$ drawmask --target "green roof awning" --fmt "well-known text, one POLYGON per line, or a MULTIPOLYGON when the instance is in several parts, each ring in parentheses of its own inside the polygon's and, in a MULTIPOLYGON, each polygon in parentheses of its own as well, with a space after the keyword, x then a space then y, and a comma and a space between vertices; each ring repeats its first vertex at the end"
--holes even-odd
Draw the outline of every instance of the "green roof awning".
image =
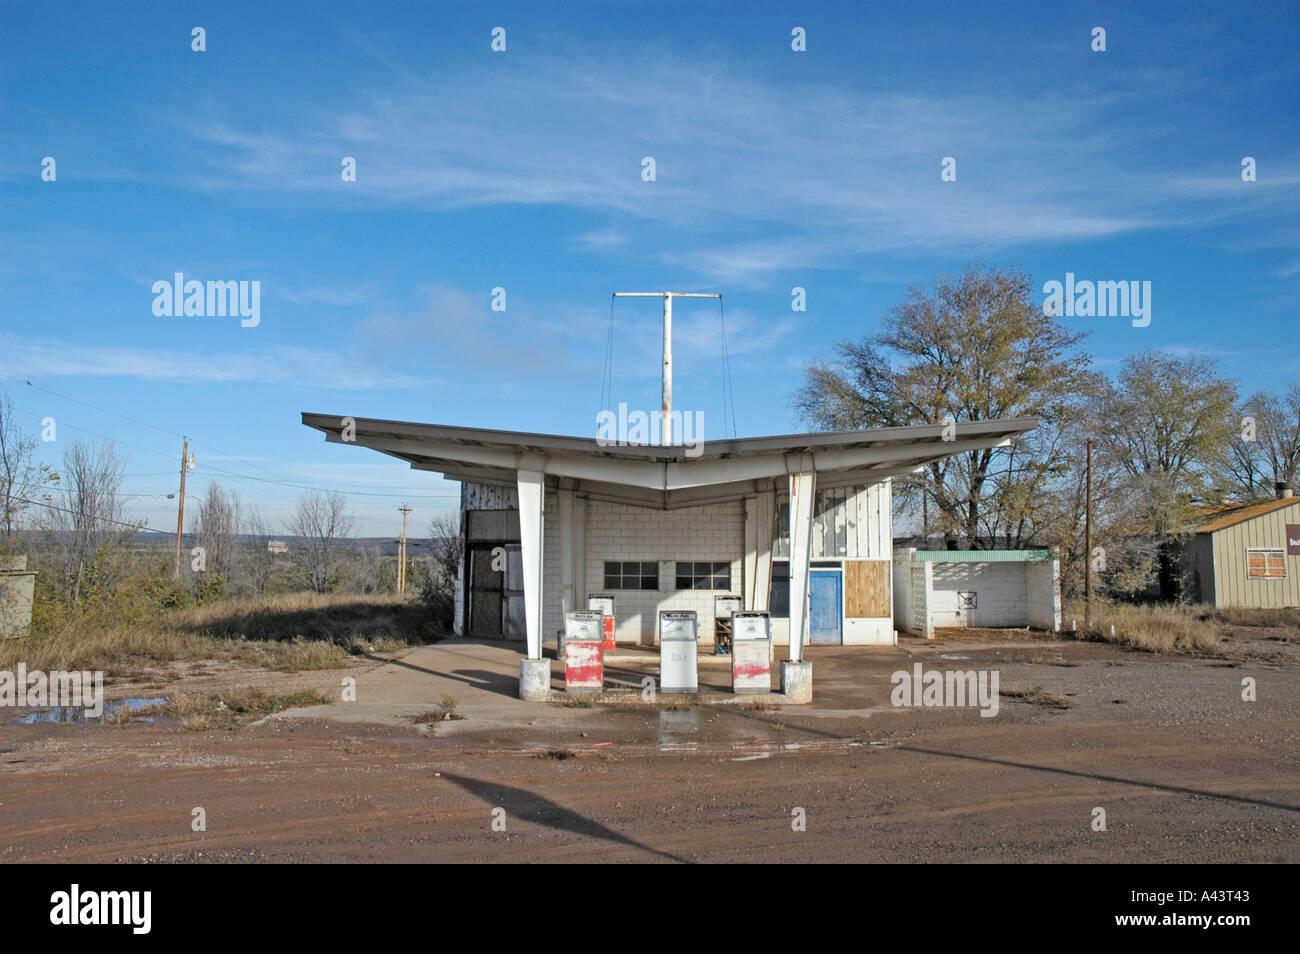
POLYGON ((995 550, 918 550, 911 556, 915 561, 976 563, 999 562, 1045 562, 1053 559, 1051 551, 1043 549, 995 550))

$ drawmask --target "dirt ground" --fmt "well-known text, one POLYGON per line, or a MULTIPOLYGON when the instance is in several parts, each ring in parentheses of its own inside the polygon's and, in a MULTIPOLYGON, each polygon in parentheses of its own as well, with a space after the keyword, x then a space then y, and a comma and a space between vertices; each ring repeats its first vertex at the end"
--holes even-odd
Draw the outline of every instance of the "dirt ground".
MULTIPOLYGON (((955 634, 893 648, 811 647, 815 702, 803 707, 670 701, 583 707, 517 701, 518 647, 456 640, 410 651, 395 661, 359 658, 348 671, 283 674, 206 665, 181 673, 181 689, 257 684, 272 691, 314 688, 335 699, 344 676, 357 679, 358 702, 292 710, 238 730, 186 731, 168 720, 120 725, 25 725, 13 711, 0 717, 0 860, 11 862, 677 861, 1076 862, 1297 862, 1300 852, 1300 648, 1290 634, 1238 627, 1217 657, 1157 656, 1104 645, 1003 633, 955 634), (1002 694, 998 716, 983 719, 974 708, 901 708, 890 705, 891 675, 918 662, 927 670, 997 670, 1002 694), (461 718, 426 727, 410 720, 451 693, 461 718), (1258 701, 1242 701, 1244 677, 1256 679, 1258 701), (191 830, 196 807, 206 814, 206 831, 191 830), (1106 831, 1093 830, 1098 808, 1104 809, 1106 831)), ((725 666, 706 658, 701 682, 725 688, 725 666)), ((156 694, 157 682, 111 686, 111 696, 156 694)), ((641 674, 630 664, 613 666, 615 680, 636 687, 641 674)))

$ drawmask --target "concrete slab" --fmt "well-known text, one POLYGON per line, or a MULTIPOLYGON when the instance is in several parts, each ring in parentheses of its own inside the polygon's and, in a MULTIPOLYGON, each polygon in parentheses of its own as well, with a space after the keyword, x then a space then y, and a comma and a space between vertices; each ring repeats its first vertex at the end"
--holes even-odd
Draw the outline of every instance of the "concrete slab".
POLYGON ((542 702, 526 702, 518 698, 521 653, 517 644, 452 638, 429 646, 416 647, 395 659, 372 657, 382 665, 356 678, 356 701, 348 702, 340 701, 334 704, 284 710, 268 719, 322 718, 346 723, 397 724, 409 725, 414 717, 440 706, 445 696, 455 698, 455 710, 463 719, 442 722, 437 731, 440 736, 453 735, 471 723, 480 730, 486 723, 507 728, 534 725, 564 725, 574 719, 574 713, 542 702))
POLYGON ((520 644, 459 637, 409 650, 397 658, 371 657, 380 665, 356 677, 355 702, 342 702, 343 685, 338 686, 340 701, 333 704, 289 709, 263 719, 325 719, 344 723, 412 726, 414 717, 441 707, 444 697, 455 698, 455 711, 461 718, 440 723, 436 733, 441 737, 483 729, 485 725, 503 729, 581 726, 584 709, 594 705, 653 709, 692 706, 783 706, 787 700, 778 692, 735 694, 730 689, 730 657, 701 656, 700 692, 692 694, 656 693, 654 703, 642 701, 643 679, 658 676, 658 650, 619 651, 608 656, 604 693, 564 692, 563 667, 550 657, 551 691, 546 701, 526 701, 519 699, 520 644))

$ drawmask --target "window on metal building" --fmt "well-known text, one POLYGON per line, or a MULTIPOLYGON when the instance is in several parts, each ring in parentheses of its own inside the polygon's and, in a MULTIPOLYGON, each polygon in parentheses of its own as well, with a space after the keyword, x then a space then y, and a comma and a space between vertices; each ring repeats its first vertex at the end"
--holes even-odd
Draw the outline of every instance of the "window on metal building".
POLYGON ((1281 549, 1247 549, 1247 579, 1286 579, 1285 552, 1281 549))

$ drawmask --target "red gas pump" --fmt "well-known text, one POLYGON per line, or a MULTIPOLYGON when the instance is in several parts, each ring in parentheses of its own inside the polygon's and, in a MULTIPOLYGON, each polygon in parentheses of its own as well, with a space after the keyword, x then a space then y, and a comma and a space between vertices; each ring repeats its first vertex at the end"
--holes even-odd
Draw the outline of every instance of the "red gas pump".
POLYGON ((615 636, 615 622, 614 599, 611 595, 601 594, 588 597, 588 609, 601 612, 603 616, 603 647, 605 652, 612 652, 616 649, 615 636))

